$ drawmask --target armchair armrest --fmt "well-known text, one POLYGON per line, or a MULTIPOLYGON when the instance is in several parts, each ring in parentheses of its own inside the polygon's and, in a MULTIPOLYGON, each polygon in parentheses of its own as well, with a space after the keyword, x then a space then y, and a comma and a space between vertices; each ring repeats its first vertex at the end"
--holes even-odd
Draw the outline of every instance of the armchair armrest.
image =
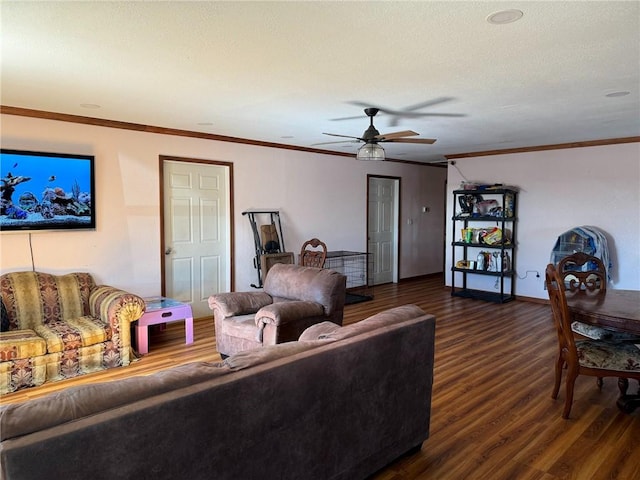
POLYGON ((106 285, 102 285, 94 288, 91 292, 89 298, 89 306, 91 315, 102 320, 106 324, 110 326, 112 336, 111 339, 118 347, 128 347, 130 344, 130 323, 139 319, 143 314, 145 310, 145 303, 142 298, 134 294, 106 285))
POLYGON ((287 301, 283 302, 279 302, 263 307, 256 313, 255 322, 258 329, 257 340, 262 342, 264 329, 267 324, 279 326, 302 319, 324 315, 324 308, 321 304, 310 301, 287 301))
POLYGON ((225 318, 237 315, 245 315, 258 312, 261 308, 272 303, 272 297, 264 292, 230 292, 211 295, 208 300, 209 308, 215 312, 219 311, 221 315, 225 318))
POLYGON ((286 301, 268 305, 260 309, 256 314, 255 320, 258 327, 262 324, 282 325, 290 322, 309 317, 320 316, 324 314, 324 307, 318 303, 310 301, 286 301))

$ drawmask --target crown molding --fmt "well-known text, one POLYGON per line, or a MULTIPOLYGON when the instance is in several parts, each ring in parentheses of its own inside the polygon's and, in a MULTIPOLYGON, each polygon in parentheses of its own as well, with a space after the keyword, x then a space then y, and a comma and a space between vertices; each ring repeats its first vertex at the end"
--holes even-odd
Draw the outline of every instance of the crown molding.
MULTIPOLYGON (((4 105, 0 105, 0 113, 4 114, 43 119, 143 132, 186 137, 234 143, 271 148, 275 148, 320 154, 353 158, 353 153, 331 151, 272 142, 268 142, 194 131, 154 126, 99 118, 38 110, 4 105)), ((584 147, 640 142, 640 136, 630 137, 566 143, 562 144, 536 146, 445 155, 447 160, 484 156, 584 147)), ((384 161, 436 168, 447 168, 446 164, 428 163, 388 158, 384 161)))
POLYGON ((608 139, 574 142, 558 144, 536 146, 484 151, 445 155, 446 160, 450 160, 482 156, 491 156, 495 155, 519 153, 563 149, 587 147, 640 142, 640 135, 633 137, 627 137, 608 139))

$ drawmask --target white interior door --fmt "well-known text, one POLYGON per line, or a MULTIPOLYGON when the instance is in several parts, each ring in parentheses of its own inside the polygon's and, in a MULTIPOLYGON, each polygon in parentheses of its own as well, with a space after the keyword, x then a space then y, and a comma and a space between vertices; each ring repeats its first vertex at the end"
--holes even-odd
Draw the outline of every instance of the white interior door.
POLYGON ((230 255, 229 168, 222 165, 209 164, 186 161, 163 160, 164 194, 164 248, 165 296, 191 304, 194 317, 211 316, 207 301, 210 294, 230 291, 230 255))
POLYGON ((373 281, 375 285, 384 283, 397 282, 398 230, 397 226, 398 218, 398 179, 382 177, 369 177, 368 196, 368 251, 373 257, 373 281))

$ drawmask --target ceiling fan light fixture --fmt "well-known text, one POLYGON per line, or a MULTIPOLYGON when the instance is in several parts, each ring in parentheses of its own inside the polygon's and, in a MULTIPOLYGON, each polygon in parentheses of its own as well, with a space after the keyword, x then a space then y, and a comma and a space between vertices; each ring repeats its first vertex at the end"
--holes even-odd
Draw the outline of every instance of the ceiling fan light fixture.
POLYGON ((378 144, 373 142, 369 143, 369 142, 361 146, 358 150, 356 156, 357 160, 372 161, 381 161, 385 160, 385 152, 383 148, 378 144))

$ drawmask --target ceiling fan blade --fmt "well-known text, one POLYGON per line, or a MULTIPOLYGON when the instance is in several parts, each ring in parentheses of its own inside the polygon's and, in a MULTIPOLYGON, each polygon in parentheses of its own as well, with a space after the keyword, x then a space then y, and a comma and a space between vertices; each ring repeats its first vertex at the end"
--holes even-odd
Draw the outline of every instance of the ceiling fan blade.
MULTIPOLYGON (((405 108, 401 109, 395 109, 387 108, 379 106, 374 106, 381 112, 391 115, 396 115, 405 116, 411 114, 417 110, 435 105, 453 100, 454 100, 454 97, 440 97, 435 99, 434 99, 409 106, 405 108)), ((357 101, 350 101, 346 103, 358 106, 367 107, 371 107, 373 104, 357 101)))
POLYGON ((454 100, 454 97, 440 97, 435 99, 416 104, 405 108, 400 112, 408 112, 421 109, 427 107, 454 100))
POLYGON ((330 144, 349 143, 360 143, 360 140, 358 139, 354 139, 350 140, 333 141, 329 142, 323 142, 311 144, 311 146, 326 145, 330 144))
POLYGON ((446 113, 433 113, 411 112, 403 115, 404 116, 408 118, 421 117, 429 116, 448 117, 463 117, 467 116, 466 114, 446 113))
POLYGON ((359 137, 352 136, 346 135, 336 134, 323 132, 324 135, 334 136, 338 137, 349 138, 360 140, 364 141, 359 137))
POLYGON ((386 110, 382 107, 368 103, 357 101, 349 101, 345 103, 348 103, 352 105, 359 106, 360 106, 364 108, 376 108, 381 111, 382 111, 386 110))
POLYGON ((426 144, 432 144, 436 142, 436 139, 425 139, 403 138, 396 138, 398 139, 385 140, 385 141, 397 143, 405 143, 426 144))
POLYGON ((376 136, 377 139, 383 141, 392 139, 419 135, 419 134, 413 131, 409 130, 404 130, 406 131, 402 131, 391 133, 381 134, 376 136))
POLYGON ((366 118, 366 117, 362 115, 357 115, 359 116, 354 116, 335 118, 329 120, 331 121, 338 121, 349 120, 366 118))

